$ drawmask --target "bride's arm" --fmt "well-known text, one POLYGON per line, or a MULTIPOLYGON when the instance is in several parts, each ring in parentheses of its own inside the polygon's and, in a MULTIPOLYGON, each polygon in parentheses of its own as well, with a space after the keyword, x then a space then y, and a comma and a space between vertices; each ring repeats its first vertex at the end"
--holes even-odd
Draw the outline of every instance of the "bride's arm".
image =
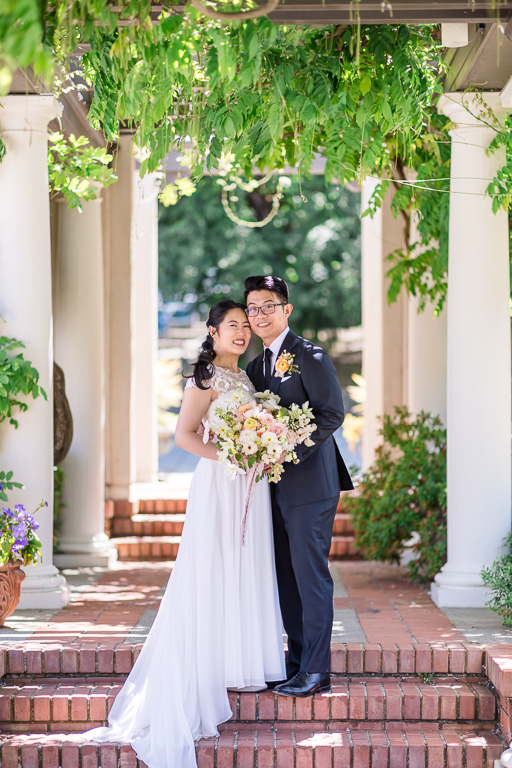
POLYGON ((213 398, 214 393, 212 389, 202 390, 197 387, 190 387, 185 389, 181 408, 179 414, 175 434, 175 444, 189 452, 201 457, 217 461, 217 448, 213 442, 203 443, 203 438, 197 433, 203 417, 206 413, 213 398))

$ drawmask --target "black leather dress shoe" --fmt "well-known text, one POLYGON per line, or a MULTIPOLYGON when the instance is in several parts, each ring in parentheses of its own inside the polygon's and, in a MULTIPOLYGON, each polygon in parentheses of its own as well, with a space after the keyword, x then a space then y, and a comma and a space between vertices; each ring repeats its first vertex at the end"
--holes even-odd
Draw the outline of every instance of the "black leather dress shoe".
POLYGON ((290 680, 278 686, 274 689, 277 694, 293 697, 306 697, 331 690, 330 674, 300 672, 290 680))
POLYGON ((266 682, 267 687, 270 691, 274 689, 279 685, 284 684, 291 680, 299 671, 299 667, 295 665, 287 664, 286 669, 286 678, 283 680, 266 682))

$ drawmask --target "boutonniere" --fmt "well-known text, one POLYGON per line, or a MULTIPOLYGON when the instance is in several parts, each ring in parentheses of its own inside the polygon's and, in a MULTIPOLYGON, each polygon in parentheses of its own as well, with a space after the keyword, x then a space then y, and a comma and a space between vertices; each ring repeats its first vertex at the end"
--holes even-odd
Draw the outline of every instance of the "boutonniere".
POLYGON ((294 364, 295 355, 286 352, 286 350, 284 350, 278 358, 275 365, 275 376, 279 378, 284 378, 284 376, 296 373, 300 374, 300 370, 294 364))

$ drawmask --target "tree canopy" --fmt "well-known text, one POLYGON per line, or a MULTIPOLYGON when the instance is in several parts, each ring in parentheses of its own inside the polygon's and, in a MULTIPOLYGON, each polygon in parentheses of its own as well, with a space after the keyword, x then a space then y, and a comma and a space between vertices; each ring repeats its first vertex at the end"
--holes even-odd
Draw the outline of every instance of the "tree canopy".
MULTIPOLYGON (((216 180, 212 177, 201 179, 192 198, 182 198, 176 206, 161 209, 159 223, 159 286, 165 300, 182 299, 188 294, 196 296, 196 305, 209 304, 228 295, 243 301, 243 279, 251 274, 276 274, 288 281, 294 310, 294 327, 300 332, 307 330, 315 335, 320 330, 358 325, 361 321, 360 226, 360 194, 336 185, 326 185, 323 178, 317 176, 303 182, 300 191, 298 179, 293 179, 283 198, 276 218, 263 229, 248 229, 233 222, 223 214, 220 198, 221 190, 216 180)), ((238 205, 244 216, 265 216, 273 189, 268 183, 257 191, 240 196, 238 205)))

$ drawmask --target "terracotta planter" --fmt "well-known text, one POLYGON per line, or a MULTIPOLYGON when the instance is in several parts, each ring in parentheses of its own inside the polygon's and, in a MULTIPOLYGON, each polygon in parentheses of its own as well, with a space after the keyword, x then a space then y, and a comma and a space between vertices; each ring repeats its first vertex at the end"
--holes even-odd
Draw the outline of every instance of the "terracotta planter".
POLYGON ((21 569, 22 561, 17 559, 16 561, 11 561, 4 565, 0 565, 0 627, 4 625, 6 618, 12 614, 18 605, 20 598, 20 590, 21 584, 26 575, 21 569))

